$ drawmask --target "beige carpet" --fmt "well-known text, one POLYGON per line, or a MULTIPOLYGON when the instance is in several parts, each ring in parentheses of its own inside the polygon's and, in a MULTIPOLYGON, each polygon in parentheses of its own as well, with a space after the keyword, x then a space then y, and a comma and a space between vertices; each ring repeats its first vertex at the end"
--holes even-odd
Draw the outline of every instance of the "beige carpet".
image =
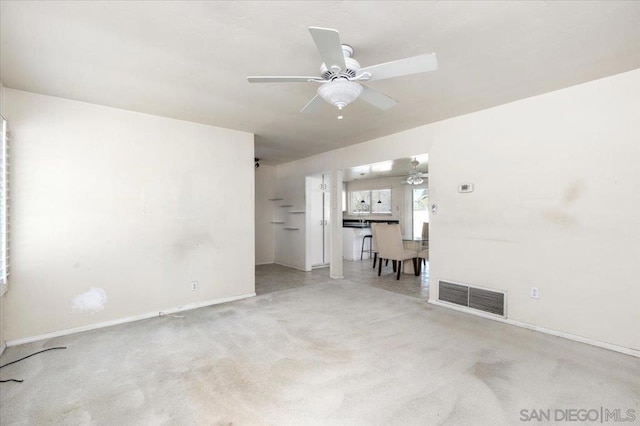
POLYGON ((477 425, 521 424, 522 410, 592 409, 607 408, 633 409, 640 419, 640 359, 428 305, 424 301, 349 281, 330 281, 184 313, 185 318, 157 318, 8 349, 0 361, 1 365, 45 347, 67 345, 68 350, 47 352, 0 370, 1 378, 24 378, 24 384, 0 383, 0 424, 5 425, 67 424, 72 425, 202 425, 223 424, 246 425, 423 425, 442 424, 477 425))

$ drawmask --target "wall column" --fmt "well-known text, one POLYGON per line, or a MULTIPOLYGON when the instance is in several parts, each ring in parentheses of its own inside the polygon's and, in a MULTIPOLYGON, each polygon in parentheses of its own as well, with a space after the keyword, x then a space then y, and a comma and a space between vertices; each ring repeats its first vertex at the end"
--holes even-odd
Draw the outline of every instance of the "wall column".
POLYGON ((342 217, 342 194, 343 170, 331 169, 331 182, 330 205, 331 209, 330 234, 331 249, 330 252, 330 277, 333 279, 343 279, 343 240, 342 217))

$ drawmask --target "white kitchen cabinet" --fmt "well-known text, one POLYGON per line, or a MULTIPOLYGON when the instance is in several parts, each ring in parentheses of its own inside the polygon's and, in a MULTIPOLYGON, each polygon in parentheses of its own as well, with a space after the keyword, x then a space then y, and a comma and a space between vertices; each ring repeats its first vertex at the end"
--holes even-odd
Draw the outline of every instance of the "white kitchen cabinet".
POLYGON ((330 264, 330 234, 329 230, 330 222, 330 176, 327 174, 319 174, 307 177, 307 211, 306 213, 309 217, 309 228, 307 231, 307 237, 310 241, 309 247, 312 267, 324 266, 330 264))

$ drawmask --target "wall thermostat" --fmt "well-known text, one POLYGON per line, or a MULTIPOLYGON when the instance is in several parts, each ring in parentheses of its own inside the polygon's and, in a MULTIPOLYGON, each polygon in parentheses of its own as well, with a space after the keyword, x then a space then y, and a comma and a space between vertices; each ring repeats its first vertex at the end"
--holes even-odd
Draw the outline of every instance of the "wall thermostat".
POLYGON ((466 193, 473 192, 474 188, 474 185, 470 183, 466 183, 468 184, 463 184, 459 185, 458 190, 458 192, 462 193, 466 193))

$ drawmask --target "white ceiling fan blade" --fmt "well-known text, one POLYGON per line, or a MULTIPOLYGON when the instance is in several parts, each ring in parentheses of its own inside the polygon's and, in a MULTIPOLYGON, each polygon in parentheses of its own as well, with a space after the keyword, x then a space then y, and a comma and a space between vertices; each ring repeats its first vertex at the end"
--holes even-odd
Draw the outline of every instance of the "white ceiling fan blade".
POLYGON ((379 80, 408 75, 436 70, 437 68, 437 61, 435 53, 429 53, 394 61, 384 63, 359 69, 359 74, 367 72, 372 75, 369 81, 379 80))
POLYGON ((361 99, 382 110, 386 110, 396 105, 397 101, 379 91, 366 86, 362 85, 363 89, 359 97, 361 99))
POLYGON ((247 79, 250 83, 266 83, 295 82, 309 82, 314 81, 320 79, 317 77, 303 76, 248 76, 247 79))
POLYGON ((317 111, 321 108, 322 105, 326 103, 319 95, 317 95, 309 101, 301 110, 301 112, 308 113, 313 113, 317 111))
POLYGON ((339 67, 342 71, 346 69, 343 50, 338 31, 333 29, 314 27, 309 27, 309 30, 312 36, 323 61, 327 68, 330 70, 335 66, 339 67))

